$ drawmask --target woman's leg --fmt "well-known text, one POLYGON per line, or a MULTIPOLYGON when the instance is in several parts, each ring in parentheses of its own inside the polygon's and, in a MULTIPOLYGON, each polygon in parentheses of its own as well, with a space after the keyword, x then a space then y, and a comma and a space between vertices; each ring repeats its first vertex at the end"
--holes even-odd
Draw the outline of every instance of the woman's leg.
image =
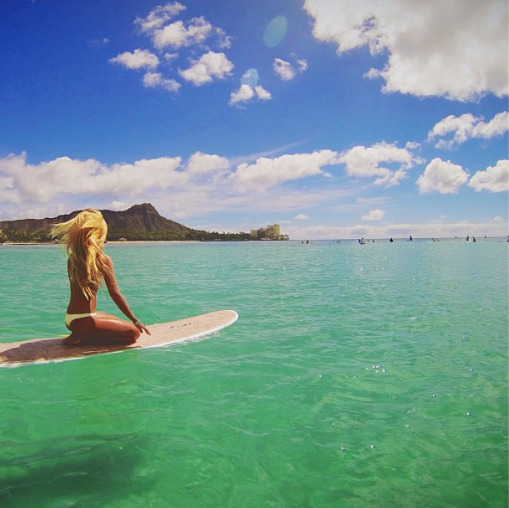
POLYGON ((70 336, 63 340, 66 345, 75 345, 79 344, 90 345, 127 345, 136 341, 140 335, 139 329, 132 323, 102 312, 97 312, 95 316, 80 318, 74 320, 70 323, 69 327, 72 332, 70 336))

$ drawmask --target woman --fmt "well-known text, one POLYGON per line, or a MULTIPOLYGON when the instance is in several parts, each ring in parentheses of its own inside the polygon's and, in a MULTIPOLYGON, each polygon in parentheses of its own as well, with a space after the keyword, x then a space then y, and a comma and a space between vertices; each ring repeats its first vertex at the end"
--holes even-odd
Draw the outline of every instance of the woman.
POLYGON ((52 237, 60 238, 60 243, 66 245, 68 256, 67 268, 70 284, 70 299, 64 321, 71 333, 63 342, 67 345, 87 344, 100 345, 112 344, 117 345, 129 344, 135 342, 143 331, 150 335, 150 330, 135 317, 118 287, 111 258, 104 253, 103 249, 107 234, 107 225, 101 213, 96 210, 88 209, 81 212, 74 218, 66 222, 54 225, 51 232, 52 237), (96 311, 97 292, 104 280, 110 296, 117 306, 131 322, 120 319, 112 315, 96 311))

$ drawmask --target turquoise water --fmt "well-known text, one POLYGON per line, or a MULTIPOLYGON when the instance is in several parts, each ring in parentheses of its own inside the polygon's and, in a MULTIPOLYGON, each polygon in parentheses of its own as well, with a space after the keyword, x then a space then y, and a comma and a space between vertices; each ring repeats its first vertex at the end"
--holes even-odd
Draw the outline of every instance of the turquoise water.
MULTIPOLYGON (((223 308, 237 309, 238 323, 199 343, 90 358, 75 362, 0 369, 0 507, 64 507, 230 507, 234 508, 297 507, 507 507, 508 467, 508 243, 491 239, 471 244, 461 240, 357 244, 353 242, 218 243, 107 245, 107 252, 113 257, 120 286, 137 316, 147 323, 168 321, 223 308)), ((64 335, 63 315, 68 299, 64 252, 56 246, 0 246, 0 342, 64 335)), ((99 307, 110 312, 115 310, 103 293, 99 307)))

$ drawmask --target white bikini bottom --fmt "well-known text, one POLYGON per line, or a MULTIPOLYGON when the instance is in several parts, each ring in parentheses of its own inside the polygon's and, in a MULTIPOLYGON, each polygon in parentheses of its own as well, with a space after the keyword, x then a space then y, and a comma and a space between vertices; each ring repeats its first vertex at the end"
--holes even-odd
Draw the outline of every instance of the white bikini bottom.
POLYGON ((88 317, 92 317, 96 316, 96 312, 91 312, 91 313, 71 314, 66 313, 64 319, 65 325, 69 328, 70 324, 76 319, 78 319, 88 317))

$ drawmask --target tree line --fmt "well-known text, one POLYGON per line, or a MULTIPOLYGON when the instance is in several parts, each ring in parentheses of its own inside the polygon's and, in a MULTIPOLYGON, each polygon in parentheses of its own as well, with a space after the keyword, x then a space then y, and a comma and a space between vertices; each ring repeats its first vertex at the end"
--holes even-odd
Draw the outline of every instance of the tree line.
MULTIPOLYGON (((119 241, 123 240, 132 241, 237 241, 252 240, 250 233, 224 233, 195 230, 190 229, 186 231, 171 232, 161 231, 152 232, 142 231, 119 231, 113 230, 108 232, 108 240, 113 241, 119 241)), ((9 230, 4 232, 0 229, 0 243, 10 242, 15 243, 51 243, 54 241, 48 232, 37 230, 30 230, 23 229, 19 230, 9 230)))

